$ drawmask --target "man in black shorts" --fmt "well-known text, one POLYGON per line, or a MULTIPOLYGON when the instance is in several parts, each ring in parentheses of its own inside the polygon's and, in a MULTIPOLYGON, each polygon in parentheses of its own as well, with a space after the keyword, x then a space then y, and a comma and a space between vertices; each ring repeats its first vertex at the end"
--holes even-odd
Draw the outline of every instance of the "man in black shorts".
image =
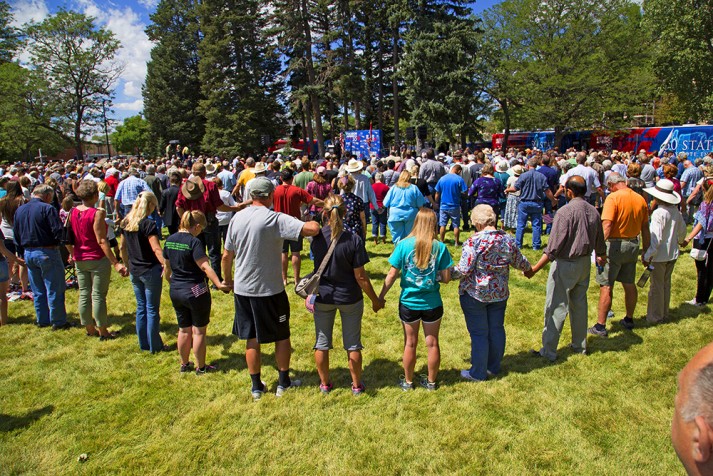
POLYGON ((241 339, 246 340, 246 361, 252 381, 252 396, 258 400, 266 390, 265 383, 261 381, 261 363, 260 344, 275 342, 275 357, 279 372, 279 379, 276 396, 280 397, 287 389, 300 385, 301 381, 289 379, 289 367, 291 352, 289 320, 290 314, 289 303, 281 273, 281 253, 284 240, 296 240, 302 236, 316 236, 319 231, 319 224, 313 221, 303 222, 288 215, 270 210, 273 201, 274 185, 268 178, 256 178, 251 182, 250 190, 253 201, 251 206, 237 213, 232 219, 228 229, 222 261, 222 268, 226 283, 233 285, 235 306, 233 333, 241 339), (231 269, 234 260, 235 264, 234 276, 231 269))

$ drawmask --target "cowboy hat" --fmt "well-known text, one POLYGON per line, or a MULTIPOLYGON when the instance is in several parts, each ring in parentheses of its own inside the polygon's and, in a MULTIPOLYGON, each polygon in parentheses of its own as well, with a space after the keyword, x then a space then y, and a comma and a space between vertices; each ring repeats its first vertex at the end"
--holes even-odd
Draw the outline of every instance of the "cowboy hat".
POLYGON ((499 172, 507 172, 509 165, 507 161, 503 160, 500 161, 499 160, 496 167, 499 172))
POLYGON ((208 162, 205 167, 206 173, 207 175, 211 175, 215 174, 216 170, 216 166, 212 163, 208 162))
POLYGON ((356 173, 362 170, 363 168, 363 164, 362 162, 355 159, 350 159, 346 167, 347 172, 352 173, 356 173))
POLYGON ((265 163, 261 162, 258 162, 252 170, 253 173, 256 174, 265 173, 267 169, 265 163))
POLYGON ((654 187, 645 188, 644 191, 650 195, 658 201, 674 205, 681 203, 681 197, 678 193, 674 191, 674 184, 671 180, 663 179, 658 181, 654 187))
POLYGON ((512 169, 512 171, 514 176, 518 176, 524 173, 524 169, 521 165, 517 164, 512 169))
POLYGON ((201 197, 205 190, 205 186, 201 178, 197 176, 194 176, 186 181, 181 188, 181 192, 187 200, 195 200, 201 197))

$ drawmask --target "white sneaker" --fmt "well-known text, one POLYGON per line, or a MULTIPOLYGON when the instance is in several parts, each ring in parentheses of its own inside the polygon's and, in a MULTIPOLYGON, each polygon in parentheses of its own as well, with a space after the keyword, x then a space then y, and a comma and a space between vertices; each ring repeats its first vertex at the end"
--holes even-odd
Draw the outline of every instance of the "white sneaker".
POLYGON ((262 381, 263 390, 252 390, 251 393, 254 400, 259 400, 267 389, 266 382, 262 381))
POLYGON ((694 306, 701 307, 705 306, 705 304, 703 303, 698 303, 696 300, 696 298, 693 298, 692 300, 684 302, 684 304, 686 304, 694 306))
POLYGON ((299 387, 300 387, 302 383, 301 380, 295 379, 291 379, 291 383, 290 386, 286 387, 280 386, 278 385, 276 392, 276 397, 282 397, 286 391, 287 391, 292 388, 299 387))

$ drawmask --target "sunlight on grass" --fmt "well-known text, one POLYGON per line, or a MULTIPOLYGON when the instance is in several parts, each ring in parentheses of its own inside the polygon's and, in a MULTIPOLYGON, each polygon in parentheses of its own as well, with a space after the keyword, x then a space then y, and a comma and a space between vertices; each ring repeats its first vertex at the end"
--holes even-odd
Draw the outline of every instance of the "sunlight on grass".
MULTIPOLYGON (((668 438, 677 372, 698 349, 713 339, 713 319, 708 308, 698 309, 681 304, 695 293, 695 268, 691 259, 683 255, 674 272, 671 321, 653 327, 638 318, 646 312, 645 291, 640 294, 635 331, 625 331, 615 322, 623 316, 622 289, 615 287, 614 318, 609 339, 589 337, 589 357, 570 353, 568 324, 560 341, 559 360, 553 365, 527 355, 540 345, 547 272, 543 271, 529 282, 519 272, 511 272, 511 294, 506 317, 507 345, 502 377, 478 385, 460 380, 458 371, 468 366, 470 343, 458 301, 457 283, 442 286, 445 312, 441 334, 442 363, 438 391, 404 393, 394 385, 402 371, 400 361, 403 339, 397 313, 398 289, 393 289, 383 312, 365 311, 363 331, 366 396, 352 397, 346 355, 341 349, 341 327, 337 324, 331 361, 335 390, 328 396, 320 395, 312 353, 315 325, 300 299, 290 289, 293 356, 292 368, 305 385, 276 400, 271 394, 253 403, 244 357, 244 344, 232 336, 233 297, 213 292, 212 322, 209 327, 208 358, 219 366, 219 373, 207 375, 180 374, 177 351, 155 355, 139 352, 133 322, 135 302, 129 281, 114 274, 109 306, 113 330, 122 330, 119 340, 104 342, 85 336, 82 328, 58 333, 33 327, 33 304, 25 302, 10 303, 10 326, 0 329, 0 357, 5 364, 0 369, 0 474, 8 474, 270 474, 323 473, 413 474, 434 473, 487 474, 683 474, 668 438), (81 453, 89 454, 86 463, 76 461, 81 453)), ((386 274, 391 246, 368 243, 372 261, 366 266, 378 291, 386 274)), ((162 336, 175 350, 176 320, 165 285, 162 301, 162 336)), ((263 377, 273 394, 277 384, 272 346, 264 346, 263 377)), ((594 323, 598 288, 589 287, 589 321, 594 323)), ((77 292, 67 292, 69 318, 76 320, 77 292)), ((425 373, 425 345, 419 341, 417 373, 425 373)), ((455 261, 460 257, 449 234, 446 241, 455 261)), ((305 254, 302 273, 313 268, 305 254)), ((540 252, 524 250, 532 263, 540 252)))

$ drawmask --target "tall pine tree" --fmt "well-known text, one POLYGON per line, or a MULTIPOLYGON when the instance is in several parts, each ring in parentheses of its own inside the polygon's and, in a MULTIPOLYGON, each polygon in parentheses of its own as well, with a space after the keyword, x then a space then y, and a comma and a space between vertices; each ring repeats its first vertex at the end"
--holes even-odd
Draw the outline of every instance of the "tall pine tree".
POLYGON ((193 148, 200 145, 204 135, 205 119, 199 109, 199 102, 202 97, 198 69, 198 47, 201 37, 198 14, 198 0, 161 0, 151 17, 152 23, 147 29, 147 35, 156 45, 151 52, 151 59, 147 65, 147 78, 143 89, 144 105, 144 114, 149 124, 151 141, 157 151, 162 149, 169 140, 178 140, 183 144, 193 148))

